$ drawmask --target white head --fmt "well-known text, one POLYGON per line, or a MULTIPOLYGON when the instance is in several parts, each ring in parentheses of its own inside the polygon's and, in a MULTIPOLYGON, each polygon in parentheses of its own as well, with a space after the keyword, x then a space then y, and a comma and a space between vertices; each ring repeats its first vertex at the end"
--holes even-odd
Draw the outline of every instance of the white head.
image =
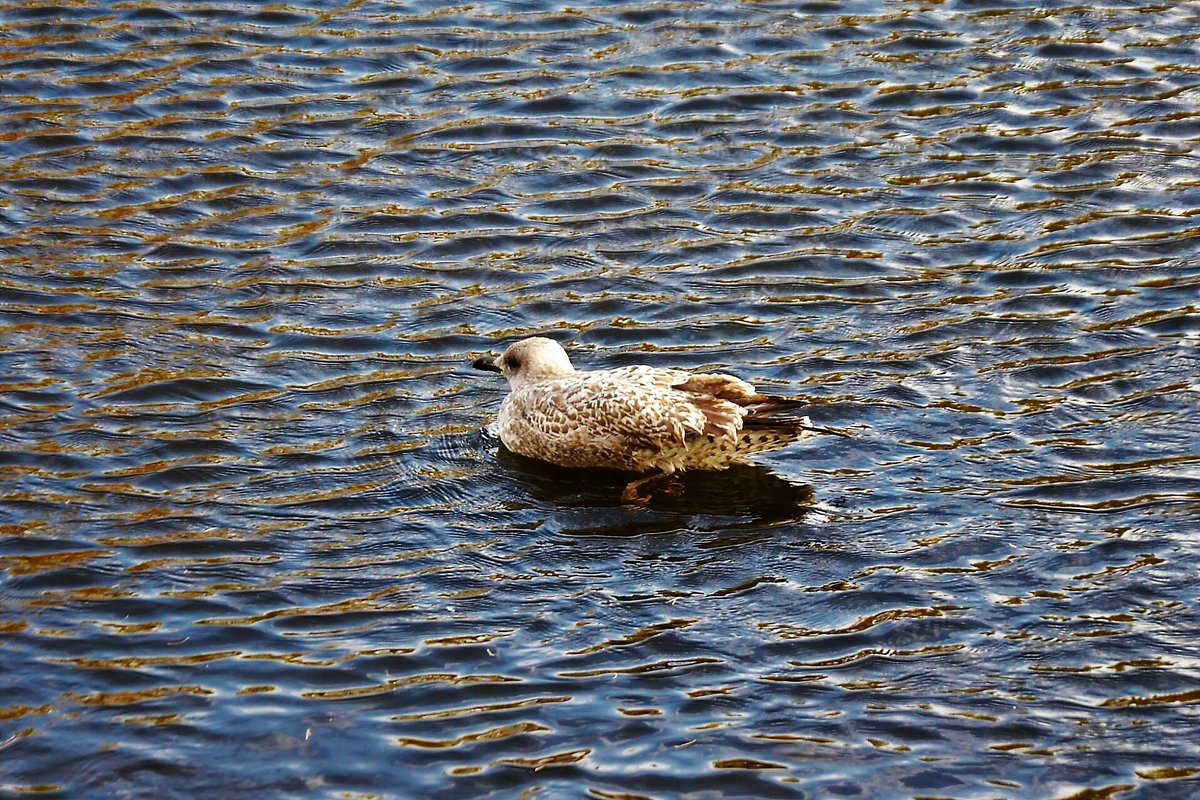
POLYGON ((556 341, 542 337, 532 337, 514 343, 497 359, 479 358, 472 365, 478 369, 499 372, 505 376, 511 385, 529 381, 564 376, 576 372, 567 354, 556 341))

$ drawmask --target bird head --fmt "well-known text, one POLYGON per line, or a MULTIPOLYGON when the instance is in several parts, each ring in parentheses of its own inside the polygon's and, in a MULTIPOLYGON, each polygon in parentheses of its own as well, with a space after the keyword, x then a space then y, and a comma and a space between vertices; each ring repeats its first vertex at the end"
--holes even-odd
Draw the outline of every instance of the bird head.
POLYGON ((559 377, 576 372, 567 354, 556 341, 542 337, 531 337, 514 343, 498 358, 479 358, 473 362, 473 367, 480 370, 497 372, 505 376, 512 386, 523 382, 559 377))

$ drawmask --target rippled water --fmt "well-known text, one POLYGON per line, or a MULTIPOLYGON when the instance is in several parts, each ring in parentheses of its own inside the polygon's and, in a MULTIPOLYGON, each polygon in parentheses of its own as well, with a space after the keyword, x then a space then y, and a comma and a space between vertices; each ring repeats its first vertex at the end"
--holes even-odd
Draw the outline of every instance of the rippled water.
POLYGON ((0 794, 63 797, 723 797, 1186 798, 1200 795, 1200 671, 1197 566, 1200 555, 1200 3, 922 2, 481 2, 429 10, 427 3, 28 2, 0 8, 0 794), (635 363, 729 369, 769 390, 827 403, 819 421, 853 430, 854 439, 817 438, 724 475, 691 474, 682 493, 636 509, 618 503, 623 476, 553 470, 506 453, 484 430, 505 389, 468 362, 532 332, 561 338, 585 368, 635 363))

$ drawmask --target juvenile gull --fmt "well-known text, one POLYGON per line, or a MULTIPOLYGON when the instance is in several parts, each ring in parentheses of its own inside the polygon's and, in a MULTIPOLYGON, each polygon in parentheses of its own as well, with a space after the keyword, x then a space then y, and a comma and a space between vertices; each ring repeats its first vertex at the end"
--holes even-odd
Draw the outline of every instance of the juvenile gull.
POLYGON ((594 371, 577 371, 561 346, 553 340, 536 336, 514 343, 498 358, 479 358, 473 367, 503 374, 511 389, 501 406, 495 428, 503 444, 514 453, 568 467, 597 467, 652 474, 628 484, 622 497, 630 501, 638 499, 639 490, 680 470, 722 470, 752 455, 777 450, 813 432, 840 433, 813 426, 801 412, 807 405, 801 401, 758 394, 750 383, 729 375, 637 366, 594 371))

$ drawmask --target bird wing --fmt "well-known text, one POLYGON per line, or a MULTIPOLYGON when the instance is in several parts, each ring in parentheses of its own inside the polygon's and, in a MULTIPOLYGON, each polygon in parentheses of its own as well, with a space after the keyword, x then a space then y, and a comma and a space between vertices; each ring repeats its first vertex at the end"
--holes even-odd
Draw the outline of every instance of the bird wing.
POLYGON ((737 441, 747 409, 740 404, 755 396, 751 385, 728 376, 639 367, 628 367, 615 370, 583 372, 513 388, 501 408, 497 426, 501 439, 514 452, 566 466, 606 466, 619 469, 644 470, 655 467, 669 471, 690 437, 706 436, 737 441))
POLYGON ((755 396, 752 385, 731 376, 642 367, 628 367, 581 374, 574 390, 565 392, 562 401, 578 414, 581 422, 606 433, 632 438, 652 447, 683 443, 688 435, 712 435, 736 440, 746 411, 735 401, 755 396))

